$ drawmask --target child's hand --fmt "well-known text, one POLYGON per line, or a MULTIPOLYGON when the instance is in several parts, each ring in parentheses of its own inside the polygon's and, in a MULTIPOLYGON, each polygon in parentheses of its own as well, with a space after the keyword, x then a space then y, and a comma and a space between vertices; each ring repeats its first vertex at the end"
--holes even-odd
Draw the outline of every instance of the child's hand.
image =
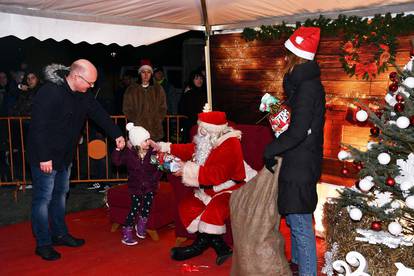
POLYGON ((150 146, 155 150, 153 151, 157 151, 157 152, 161 150, 161 146, 157 143, 155 142, 151 139, 148 140, 150 146))

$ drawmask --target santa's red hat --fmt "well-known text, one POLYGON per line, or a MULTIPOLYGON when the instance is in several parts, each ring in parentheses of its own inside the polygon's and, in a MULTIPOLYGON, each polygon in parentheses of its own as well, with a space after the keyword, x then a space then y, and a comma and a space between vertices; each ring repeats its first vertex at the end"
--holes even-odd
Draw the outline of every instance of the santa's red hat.
POLYGON ((198 114, 198 123, 199 127, 201 127, 205 129, 209 132, 219 132, 225 129, 228 125, 228 124, 225 112, 217 111, 210 111, 205 107, 203 112, 198 114))
POLYGON ((285 43, 285 47, 297 56, 309 60, 313 60, 318 47, 319 42, 320 38, 320 28, 316 27, 305 27, 301 26, 295 31, 285 43))

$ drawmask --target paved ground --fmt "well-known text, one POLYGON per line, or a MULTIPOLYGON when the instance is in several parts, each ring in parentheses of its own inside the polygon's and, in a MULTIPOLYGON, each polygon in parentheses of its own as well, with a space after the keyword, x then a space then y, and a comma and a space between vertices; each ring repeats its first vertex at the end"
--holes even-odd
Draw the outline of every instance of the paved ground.
MULTIPOLYGON (((17 191, 17 199, 15 199, 15 187, 0 187, 0 226, 22 222, 30 219, 30 215, 32 190, 28 188, 25 192, 21 191, 17 191)), ((85 183, 72 186, 68 195, 67 208, 67 213, 83 210, 98 208, 104 206, 105 202, 105 193, 100 193, 95 190, 89 190, 85 188, 90 185, 85 183)))

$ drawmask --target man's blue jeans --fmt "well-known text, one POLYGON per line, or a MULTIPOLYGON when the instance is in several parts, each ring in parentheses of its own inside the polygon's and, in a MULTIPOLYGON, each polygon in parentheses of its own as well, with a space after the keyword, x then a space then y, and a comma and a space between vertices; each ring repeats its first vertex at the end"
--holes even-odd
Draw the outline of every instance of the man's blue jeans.
POLYGON ((317 274, 316 240, 313 228, 313 223, 312 214, 287 214, 286 217, 286 221, 290 228, 291 234, 291 246, 292 262, 299 265, 299 276, 316 276, 317 274))
POLYGON ((31 167, 33 187, 32 204, 32 227, 38 247, 52 244, 51 236, 65 236, 68 232, 65 221, 66 197, 69 190, 70 167, 58 171, 54 170, 49 174, 42 172, 38 166, 32 166, 31 167))

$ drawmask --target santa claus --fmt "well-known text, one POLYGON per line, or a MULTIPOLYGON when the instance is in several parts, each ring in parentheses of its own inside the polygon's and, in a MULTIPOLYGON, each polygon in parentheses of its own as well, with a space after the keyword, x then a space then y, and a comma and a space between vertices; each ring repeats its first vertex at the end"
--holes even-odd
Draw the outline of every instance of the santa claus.
POLYGON ((229 201, 231 192, 237 189, 247 181, 255 176, 256 172, 244 162, 240 140, 241 132, 229 126, 224 112, 210 111, 205 108, 205 112, 198 114, 198 131, 193 139, 193 143, 185 144, 158 143, 156 148, 163 152, 168 152, 182 159, 181 168, 175 175, 182 176, 182 182, 187 186, 194 187, 194 193, 183 199, 179 205, 180 217, 188 232, 197 234, 196 238, 191 245, 184 247, 173 247, 170 254, 174 260, 185 260, 200 255, 211 246, 217 254, 216 264, 220 265, 232 254, 232 250, 224 241, 222 236, 226 231, 225 221, 229 218, 229 201))

